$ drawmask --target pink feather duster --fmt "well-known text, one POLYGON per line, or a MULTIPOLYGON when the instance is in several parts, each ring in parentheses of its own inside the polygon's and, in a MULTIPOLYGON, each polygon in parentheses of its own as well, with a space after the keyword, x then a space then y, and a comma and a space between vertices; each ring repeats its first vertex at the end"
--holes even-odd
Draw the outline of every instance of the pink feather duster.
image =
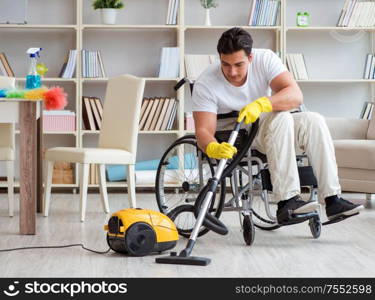
POLYGON ((67 95, 63 90, 62 88, 58 87, 53 87, 44 93, 44 104, 46 109, 49 110, 59 110, 64 108, 67 104, 67 95))

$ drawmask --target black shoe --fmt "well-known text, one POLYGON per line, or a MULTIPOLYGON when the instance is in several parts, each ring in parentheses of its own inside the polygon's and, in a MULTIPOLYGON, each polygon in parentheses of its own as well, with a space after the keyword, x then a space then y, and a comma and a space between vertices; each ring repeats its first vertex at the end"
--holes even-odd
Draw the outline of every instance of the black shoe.
POLYGON ((319 206, 318 202, 312 201, 308 201, 310 202, 303 201, 299 195, 298 195, 290 199, 278 202, 277 217, 278 223, 281 224, 289 221, 289 215, 290 217, 289 211, 291 211, 296 214, 300 214, 314 212, 319 206))
POLYGON ((335 219, 340 217, 343 216, 350 216, 356 214, 363 209, 364 209, 364 206, 359 204, 354 204, 351 202, 340 197, 335 197, 337 198, 332 201, 326 201, 326 214, 329 220, 335 219))

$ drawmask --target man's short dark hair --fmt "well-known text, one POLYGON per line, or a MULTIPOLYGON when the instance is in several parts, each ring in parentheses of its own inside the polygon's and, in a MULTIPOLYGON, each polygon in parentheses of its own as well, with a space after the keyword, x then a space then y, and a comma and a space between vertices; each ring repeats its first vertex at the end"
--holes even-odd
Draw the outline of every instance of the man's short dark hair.
POLYGON ((234 27, 224 32, 218 41, 217 50, 219 54, 231 54, 240 50, 244 50, 247 55, 251 54, 253 44, 253 40, 250 34, 242 28, 234 27))

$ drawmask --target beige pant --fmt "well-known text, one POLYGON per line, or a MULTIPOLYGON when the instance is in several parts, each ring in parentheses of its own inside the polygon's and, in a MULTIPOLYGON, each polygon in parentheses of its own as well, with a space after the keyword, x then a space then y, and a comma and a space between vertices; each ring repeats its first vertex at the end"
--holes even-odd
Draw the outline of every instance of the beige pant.
MULTIPOLYGON (((307 156, 318 182, 318 197, 320 202, 324 203, 324 198, 341 193, 341 189, 338 178, 338 173, 333 143, 329 130, 324 119, 320 114, 313 112, 290 113, 288 112, 273 112, 269 113, 263 113, 260 118, 259 130, 253 144, 252 148, 266 154, 270 172, 274 198, 276 200, 285 200, 301 193, 296 158, 296 151, 299 153, 304 152, 307 156)), ((218 123, 218 128, 234 129, 228 123, 220 120, 218 123)))

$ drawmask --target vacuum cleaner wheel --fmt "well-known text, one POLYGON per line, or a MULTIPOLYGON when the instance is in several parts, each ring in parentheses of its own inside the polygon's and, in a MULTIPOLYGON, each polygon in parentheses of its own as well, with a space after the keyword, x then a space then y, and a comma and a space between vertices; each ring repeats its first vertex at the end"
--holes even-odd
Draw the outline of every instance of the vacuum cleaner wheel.
POLYGON ((142 222, 138 222, 131 225, 127 230, 125 236, 125 243, 127 251, 132 255, 137 256, 143 256, 149 254, 153 250, 156 243, 156 235, 154 230, 149 224, 142 222))

